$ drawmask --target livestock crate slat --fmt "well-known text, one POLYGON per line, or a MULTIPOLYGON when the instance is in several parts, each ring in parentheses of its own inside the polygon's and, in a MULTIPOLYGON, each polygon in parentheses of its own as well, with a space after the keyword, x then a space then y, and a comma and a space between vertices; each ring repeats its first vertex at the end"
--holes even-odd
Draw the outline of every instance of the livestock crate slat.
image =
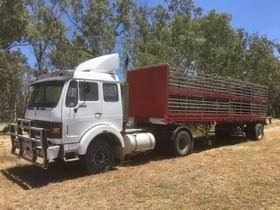
POLYGON ((171 68, 168 80, 169 87, 173 87, 185 89, 187 91, 195 90, 219 93, 239 96, 246 97, 246 101, 231 101, 229 96, 228 100, 222 101, 217 100, 219 99, 210 99, 202 97, 197 97, 195 100, 194 97, 188 97, 180 96, 175 94, 168 97, 168 111, 178 113, 186 113, 194 111, 198 111, 202 113, 232 113, 236 114, 255 113, 265 114, 267 110, 266 105, 252 103, 250 99, 255 99, 257 98, 265 101, 267 97, 267 89, 265 86, 253 84, 251 83, 223 77, 215 76, 207 74, 183 72, 175 68, 171 68))

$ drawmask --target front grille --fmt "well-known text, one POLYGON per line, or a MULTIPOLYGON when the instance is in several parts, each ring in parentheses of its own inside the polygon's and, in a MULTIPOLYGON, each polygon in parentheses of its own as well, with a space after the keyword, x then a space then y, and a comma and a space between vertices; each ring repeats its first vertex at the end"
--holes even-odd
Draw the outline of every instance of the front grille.
POLYGON ((32 120, 31 123, 33 127, 45 128, 47 132, 47 137, 50 138, 62 138, 62 123, 60 122, 52 122, 46 121, 32 120), (60 133, 52 133, 52 128, 60 128, 60 133))

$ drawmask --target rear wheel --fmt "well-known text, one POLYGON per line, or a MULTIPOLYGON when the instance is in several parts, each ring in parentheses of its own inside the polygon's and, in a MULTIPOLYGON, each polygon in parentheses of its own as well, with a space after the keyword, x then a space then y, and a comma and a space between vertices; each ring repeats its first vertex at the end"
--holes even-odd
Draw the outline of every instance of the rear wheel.
POLYGON ((107 171, 111 169, 114 163, 114 155, 113 150, 106 140, 104 139, 96 139, 96 141, 92 142, 89 146, 86 155, 82 157, 82 163, 83 167, 87 173, 94 174, 107 171))
POLYGON ((193 142, 188 132, 186 131, 179 131, 176 136, 173 142, 172 141, 173 154, 177 156, 184 156, 191 153, 193 150, 193 142))
POLYGON ((261 123, 257 123, 256 125, 255 123, 254 129, 253 133, 254 132, 253 138, 254 137, 253 139, 256 140, 261 140, 263 138, 264 134, 264 127, 261 123))
POLYGON ((261 140, 263 138, 264 134, 264 128, 263 124, 259 123, 255 123, 257 124, 247 125, 247 127, 245 131, 246 136, 251 139, 254 140, 261 140))

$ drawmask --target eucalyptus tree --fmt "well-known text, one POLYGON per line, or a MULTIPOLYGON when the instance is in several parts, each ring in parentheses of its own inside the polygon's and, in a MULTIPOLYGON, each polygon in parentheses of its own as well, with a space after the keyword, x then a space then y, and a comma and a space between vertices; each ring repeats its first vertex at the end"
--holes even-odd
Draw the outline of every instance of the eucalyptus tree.
POLYGON ((60 11, 58 5, 58 1, 52 1, 48 2, 43 0, 26 0, 25 3, 28 9, 29 13, 28 38, 29 43, 32 47, 33 51, 36 61, 36 65, 39 75, 42 74, 48 65, 48 54, 56 42, 64 36, 65 26, 61 19, 60 11))
POLYGON ((69 1, 63 0, 58 2, 62 16, 62 18, 67 25, 66 32, 64 36, 58 41, 50 54, 51 63, 58 68, 73 68, 81 62, 87 59, 112 52, 117 48, 120 52, 124 42, 125 37, 127 37, 127 32, 131 26, 132 9, 135 7, 133 0, 116 0, 112 1, 106 0, 81 0, 69 1))
POLYGON ((21 90, 22 86, 22 81, 27 70, 26 59, 20 51, 15 49, 15 47, 26 44, 27 29, 28 21, 28 13, 24 6, 24 2, 21 0, 0 0, 0 69, 0 120, 13 120, 17 111, 19 112, 22 111, 20 104, 23 100, 21 100, 22 94, 21 90))
POLYGON ((28 13, 24 6, 23 1, 21 0, 0 0, 0 47, 2 50, 5 49, 10 49, 16 46, 17 46, 21 45, 24 41, 25 36, 26 38, 28 19, 28 13))

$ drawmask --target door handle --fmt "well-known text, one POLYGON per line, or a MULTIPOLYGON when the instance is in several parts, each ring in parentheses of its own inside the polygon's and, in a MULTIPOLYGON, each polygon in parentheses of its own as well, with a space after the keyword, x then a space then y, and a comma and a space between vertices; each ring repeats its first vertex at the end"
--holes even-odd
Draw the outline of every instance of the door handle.
POLYGON ((103 113, 95 113, 95 117, 98 118, 100 118, 102 114, 103 113))

